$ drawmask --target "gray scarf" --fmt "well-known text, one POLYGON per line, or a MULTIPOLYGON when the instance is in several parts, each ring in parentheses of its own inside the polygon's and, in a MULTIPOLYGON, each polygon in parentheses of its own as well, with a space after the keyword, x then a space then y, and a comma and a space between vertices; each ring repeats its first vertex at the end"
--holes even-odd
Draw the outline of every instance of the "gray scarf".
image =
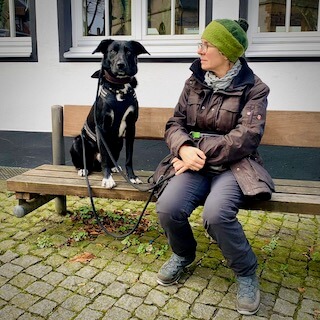
POLYGON ((239 72, 240 71, 242 66, 240 62, 240 60, 237 60, 231 69, 227 72, 225 76, 221 78, 219 78, 211 71, 207 71, 205 74, 205 80, 204 80, 207 85, 212 88, 214 92, 221 89, 222 90, 226 89, 230 84, 234 78, 239 72))

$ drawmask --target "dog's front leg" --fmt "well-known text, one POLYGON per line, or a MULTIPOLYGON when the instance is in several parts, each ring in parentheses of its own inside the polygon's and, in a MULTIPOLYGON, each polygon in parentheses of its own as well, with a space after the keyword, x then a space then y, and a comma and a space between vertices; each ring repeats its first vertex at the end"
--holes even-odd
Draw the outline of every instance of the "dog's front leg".
POLYGON ((135 175, 133 168, 133 150, 135 135, 135 127, 129 126, 128 125, 126 132, 126 169, 127 175, 130 181, 135 184, 141 184, 143 183, 138 176, 135 175))
POLYGON ((103 171, 104 176, 101 183, 102 187, 104 187, 108 189, 111 189, 115 187, 116 186, 116 182, 114 180, 112 176, 112 174, 108 168, 105 168, 103 171))
POLYGON ((100 149, 101 163, 101 169, 102 167, 103 178, 101 183, 102 187, 104 187, 108 189, 111 189, 116 186, 116 182, 114 180, 112 176, 111 167, 110 165, 111 161, 107 151, 103 143, 100 138, 99 149, 100 149))

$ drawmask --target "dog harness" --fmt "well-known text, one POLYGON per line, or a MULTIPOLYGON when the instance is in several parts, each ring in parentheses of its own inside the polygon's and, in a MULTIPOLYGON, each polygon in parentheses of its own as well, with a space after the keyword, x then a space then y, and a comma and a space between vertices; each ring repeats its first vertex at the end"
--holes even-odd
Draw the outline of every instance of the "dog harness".
POLYGON ((96 134, 92 131, 88 125, 87 120, 86 120, 84 124, 83 129, 90 138, 95 142, 97 142, 96 134))

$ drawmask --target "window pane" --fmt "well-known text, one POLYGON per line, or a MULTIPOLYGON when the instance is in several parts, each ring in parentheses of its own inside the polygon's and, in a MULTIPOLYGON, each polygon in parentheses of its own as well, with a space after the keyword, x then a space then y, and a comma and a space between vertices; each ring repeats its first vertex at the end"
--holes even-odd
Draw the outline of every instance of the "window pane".
POLYGON ((112 35, 131 35, 131 0, 109 0, 109 15, 110 29, 109 34, 112 35))
POLYGON ((131 0, 108 0, 108 18, 109 24, 108 29, 106 34, 105 25, 105 0, 83 0, 83 23, 84 27, 83 34, 85 36, 104 36, 109 35, 113 36, 118 35, 131 35, 131 0))
POLYGON ((176 0, 175 11, 175 34, 199 34, 199 1, 182 0, 180 1, 176 0))
POLYGON ((286 4, 286 0, 259 0, 259 15, 258 28, 259 26, 258 32, 266 32, 285 31, 286 4))
POLYGON ((307 0, 303 1, 299 0, 292 0, 292 4, 290 22, 290 31, 298 32, 301 31, 317 31, 318 27, 318 10, 319 0, 307 0))
POLYGON ((83 36, 105 36, 105 0, 83 0, 83 36))
POLYGON ((20 37, 26 36, 30 37, 30 16, 29 11, 28 0, 21 0, 17 1, 14 1, 15 5, 15 24, 16 32, 15 36, 20 37))
POLYGON ((171 0, 148 0, 148 28, 147 35, 153 35, 157 34, 162 35, 171 35, 171 0))
POLYGON ((23 36, 30 37, 30 18, 28 2, 27 0, 14 1, 14 8, 10 10, 12 10, 11 15, 9 9, 9 0, 0 1, 0 37, 25 37, 23 36), (10 28, 10 16, 15 18, 14 24, 11 25, 12 28, 10 28))
POLYGON ((0 1, 0 36, 3 37, 9 37, 10 35, 10 22, 9 5, 8 0, 4 0, 6 1, 0 1))

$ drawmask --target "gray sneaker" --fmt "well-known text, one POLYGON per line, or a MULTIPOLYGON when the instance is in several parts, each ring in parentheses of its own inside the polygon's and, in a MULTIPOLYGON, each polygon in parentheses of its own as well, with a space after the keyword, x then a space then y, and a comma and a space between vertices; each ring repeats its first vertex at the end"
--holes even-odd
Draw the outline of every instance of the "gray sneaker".
POLYGON ((237 292, 237 310, 240 314, 247 315, 252 315, 258 312, 260 305, 260 296, 259 283, 256 274, 245 277, 237 276, 238 287, 237 292))
POLYGON ((166 261, 160 269, 157 275, 157 281, 160 285, 167 286, 171 285, 177 282, 180 278, 182 272, 184 268, 190 266, 194 260, 195 259, 195 255, 184 257, 178 256, 177 254, 173 253, 169 260, 166 261))

